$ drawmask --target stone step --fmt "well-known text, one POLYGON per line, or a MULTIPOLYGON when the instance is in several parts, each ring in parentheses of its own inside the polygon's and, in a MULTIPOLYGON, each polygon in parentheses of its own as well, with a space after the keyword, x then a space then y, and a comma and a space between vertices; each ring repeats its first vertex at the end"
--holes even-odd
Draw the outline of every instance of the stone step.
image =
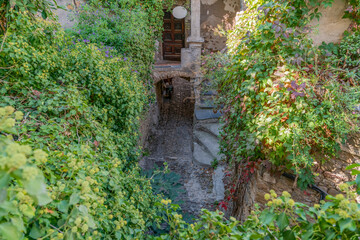
POLYGON ((222 156, 218 154, 219 150, 219 142, 217 137, 216 137, 212 134, 202 131, 195 130, 194 133, 194 137, 196 142, 200 145, 212 155, 212 159, 222 160, 221 159, 222 156))
POLYGON ((220 106, 220 109, 223 109, 224 105, 222 103, 221 105, 215 104, 215 100, 210 98, 200 98, 200 99, 196 104, 199 108, 204 109, 210 109, 208 108, 214 109, 218 109, 220 106))
POLYGON ((215 113, 214 114, 213 109, 202 109, 198 107, 196 107, 195 110, 195 115, 198 120, 215 119, 217 119, 221 117, 222 115, 219 110, 215 113))
POLYGON ((205 91, 201 91, 201 95, 208 96, 216 96, 218 94, 216 90, 203 90, 205 91))
POLYGON ((218 166, 214 172, 213 179, 213 191, 215 194, 215 199, 216 201, 220 201, 224 199, 225 197, 225 188, 223 180, 225 174, 224 173, 225 166, 218 166))
POLYGON ((200 99, 201 101, 214 102, 216 99, 216 97, 212 95, 206 95, 200 94, 200 99))
POLYGON ((213 160, 213 156, 205 150, 198 144, 195 142, 194 141, 194 146, 193 159, 195 163, 201 166, 208 167, 210 167, 213 160))
POLYGON ((196 104, 200 107, 198 108, 205 109, 212 109, 216 108, 216 106, 213 101, 207 100, 205 100, 201 99, 199 103, 196 104))
POLYGON ((219 138, 220 134, 221 123, 201 123, 196 126, 196 129, 199 130, 207 132, 213 135, 214 137, 219 138))

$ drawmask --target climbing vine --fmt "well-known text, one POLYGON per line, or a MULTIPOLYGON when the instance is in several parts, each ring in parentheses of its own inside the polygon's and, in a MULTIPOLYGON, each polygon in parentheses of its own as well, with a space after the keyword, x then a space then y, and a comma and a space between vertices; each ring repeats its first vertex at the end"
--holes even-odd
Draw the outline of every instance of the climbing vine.
POLYGON ((34 18, 36 14, 40 13, 43 19, 45 19, 53 15, 51 11, 59 7, 55 0, 46 1, 40 0, 29 0, 25 1, 21 0, 5 0, 0 2, 0 34, 4 34, 6 32, 8 25, 13 19, 18 11, 27 12, 28 15, 34 18))
MULTIPOLYGON (((329 7, 333 1, 278 1, 248 1, 246 10, 240 15, 234 30, 229 32, 229 63, 226 67, 226 76, 219 80, 220 103, 224 105, 224 122, 222 144, 222 151, 230 162, 238 162, 244 170, 244 181, 261 165, 281 171, 291 170, 298 175, 298 185, 304 188, 313 181, 312 168, 314 161, 322 162, 336 154, 348 134, 357 130, 359 113, 356 107, 360 104, 359 99, 358 50, 358 31, 354 28, 344 39, 340 45, 323 44, 319 47, 314 46, 308 35, 311 30, 308 24, 311 19, 320 18, 319 7, 329 7), (315 160, 316 152, 319 156, 315 160)), ((357 12, 358 4, 348 8, 348 14, 357 12)), ((351 15, 352 19, 357 19, 357 15, 351 15)))

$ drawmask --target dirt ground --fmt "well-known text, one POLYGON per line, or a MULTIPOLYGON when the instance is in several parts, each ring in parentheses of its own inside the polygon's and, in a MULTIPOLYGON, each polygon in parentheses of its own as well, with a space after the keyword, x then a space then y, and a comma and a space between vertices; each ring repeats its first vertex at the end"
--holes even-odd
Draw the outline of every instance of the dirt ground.
POLYGON ((158 102, 160 102, 160 121, 157 128, 153 130, 147 141, 147 148, 148 154, 141 160, 140 164, 143 169, 147 170, 152 168, 156 165, 160 166, 167 162, 170 170, 181 176, 180 183, 185 191, 181 192, 178 200, 183 201, 180 205, 184 214, 190 216, 197 217, 203 208, 214 210, 215 197, 212 178, 213 172, 213 168, 203 168, 194 164, 192 160, 192 144, 194 101, 188 98, 191 96, 191 86, 189 82, 184 79, 178 78, 173 80, 173 84, 174 88, 171 99, 158 97, 158 102))

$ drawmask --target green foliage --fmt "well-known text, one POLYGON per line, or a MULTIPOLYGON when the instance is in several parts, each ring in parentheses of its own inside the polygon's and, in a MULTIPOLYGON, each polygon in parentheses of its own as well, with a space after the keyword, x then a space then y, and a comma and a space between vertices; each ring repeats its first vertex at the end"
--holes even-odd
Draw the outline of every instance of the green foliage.
POLYGON ((47 154, 39 149, 33 151, 31 147, 27 145, 21 145, 13 141, 12 134, 16 134, 14 127, 16 120, 20 121, 23 117, 23 113, 18 111, 14 113, 14 108, 8 106, 4 108, 0 108, 0 130, 3 134, 0 135, 0 209, 0 235, 6 240, 11 240, 20 239, 31 219, 35 216, 36 207, 48 204, 51 200, 47 192, 43 174, 36 165, 47 162, 47 154))
POLYGON ((360 20, 360 1, 358 0, 349 0, 348 3, 348 7, 345 11, 344 19, 345 18, 347 18, 353 21, 354 25, 353 27, 358 30, 359 30, 360 20))
MULTIPOLYGON (((110 47, 116 49, 119 53, 123 54, 124 61, 131 61, 146 83, 149 77, 150 72, 154 57, 156 42, 162 35, 162 28, 163 8, 172 4, 172 1, 149 0, 137 1, 116 0, 108 1, 103 1, 93 0, 81 7, 76 15, 77 23, 76 27, 72 30, 72 34, 79 38, 103 45, 102 48, 106 53, 110 47)), ((110 54, 106 54, 110 57, 110 54)))
MULTIPOLYGON (((181 176, 177 173, 169 171, 166 164, 164 168, 149 170, 144 172, 145 176, 150 180, 153 192, 153 194, 157 195, 161 195, 164 199, 171 199, 173 203, 178 204, 184 203, 179 197, 186 192, 183 185, 180 182, 181 176)), ((150 229, 154 235, 158 235, 168 233, 170 229, 168 224, 158 224, 158 222, 154 222, 150 229)), ((160 223, 166 216, 166 211, 159 211, 156 216, 160 223)), ((194 217, 186 213, 183 220, 188 221, 194 217)), ((178 213, 182 213, 181 209, 179 209, 178 213)))
POLYGON ((34 18, 36 14, 40 12, 42 17, 45 19, 49 16, 52 16, 52 10, 56 9, 58 6, 55 0, 49 0, 51 1, 43 0, 4 0, 0 2, 0 34, 4 34, 6 31, 9 23, 14 20, 16 16, 16 12, 24 12, 33 18, 34 18))
POLYGON ((211 162, 211 167, 215 169, 218 167, 219 163, 219 162, 216 158, 212 160, 214 161, 211 162))
POLYGON ((156 195, 161 195, 166 198, 174 200, 179 203, 179 202, 178 198, 180 194, 185 192, 180 182, 181 177, 180 175, 175 173, 176 172, 172 172, 165 167, 165 169, 161 169, 149 170, 145 171, 144 174, 151 182, 153 193, 156 195))
MULTIPOLYGON (((25 155, 24 168, 28 166, 39 175, 39 182, 30 186, 22 183, 21 168, 17 173, 17 180, 12 174, 6 197, 0 199, 0 207, 9 201, 16 207, 1 209, 1 223, 0 237, 13 240, 21 239, 25 236, 30 239, 126 239, 141 238, 148 227, 153 224, 157 209, 154 204, 158 198, 152 194, 150 181, 141 176, 135 164, 138 156, 137 143, 138 124, 145 100, 143 95, 144 87, 131 65, 118 57, 116 50, 112 50, 114 58, 107 58, 104 52, 97 50, 100 46, 84 42, 75 42, 65 34, 56 23, 33 18, 19 12, 16 16, 16 20, 8 26, 8 34, 4 41, 3 49, 0 53, 0 106, 10 105, 24 113, 24 118, 16 129, 12 152, 2 152, 6 146, 1 142, 1 174, 3 178, 3 166, 7 167, 7 158, 17 154, 25 155), (47 199, 35 199, 39 195, 35 192, 45 188, 38 188, 42 174, 48 186, 47 190, 52 200, 49 204, 47 199), (36 152, 31 155, 31 148, 44 150, 48 156, 48 162, 37 162, 36 152), (16 235, 8 235, 11 231, 16 231, 16 235), (21 149, 28 149, 25 154, 21 149), (25 148, 23 144, 30 146, 25 148)), ((0 128, 1 136, 8 133, 0 128)))
POLYGON ((244 223, 241 223, 234 218, 226 219, 222 212, 210 212, 205 210, 197 223, 193 224, 189 224, 183 221, 181 216, 176 211, 178 206, 166 201, 163 207, 167 214, 171 228, 171 232, 167 235, 163 235, 154 239, 263 239, 284 239, 288 240, 297 239, 357 239, 360 235, 360 206, 356 201, 357 194, 350 190, 350 184, 343 184, 339 187, 347 194, 345 196, 341 194, 327 197, 327 202, 323 201, 319 204, 316 204, 312 207, 294 201, 288 192, 283 192, 282 196, 278 197, 274 191, 265 195, 265 199, 269 200, 265 209, 253 211, 244 223))
POLYGON ((325 65, 324 67, 332 68, 336 70, 344 80, 348 80, 352 85, 356 84, 357 86, 360 82, 360 71, 359 67, 360 63, 360 31, 355 31, 352 33, 346 33, 346 36, 342 39, 341 43, 336 45, 332 43, 328 44, 323 43, 320 47, 320 49, 322 52, 321 56, 324 58, 322 60, 325 65))
MULTIPOLYGON (((291 169, 299 176, 298 185, 304 189, 312 180, 312 170, 315 152, 320 152, 324 160, 335 155, 340 145, 345 139, 347 134, 357 130, 358 115, 354 110, 359 103, 359 96, 358 74, 352 74, 350 68, 358 68, 358 63, 356 48, 358 44, 356 34, 345 38, 333 60, 329 60, 318 48, 312 46, 312 42, 307 36, 309 29, 307 25, 310 19, 320 16, 317 9, 320 5, 329 6, 332 1, 249 1, 245 12, 241 14, 234 30, 229 33, 229 62, 226 76, 219 79, 220 104, 224 105, 224 121, 222 145, 222 151, 229 161, 241 161, 245 167, 250 162, 256 162, 260 159, 265 165, 267 160, 278 170, 291 169), (328 64, 328 60, 335 64, 345 61, 349 69, 340 69, 332 64, 328 64)), ((245 168, 243 179, 247 179, 252 172, 245 168)))
MULTIPOLYGON (((280 198, 273 192, 265 197, 269 202, 263 211, 256 210, 243 225, 233 218, 225 219, 223 213, 205 211, 195 224, 186 223, 179 211, 179 206, 153 195, 160 193, 176 199, 179 175, 157 175, 149 180, 140 175, 136 162, 139 154, 137 148, 139 118, 145 102, 143 78, 150 68, 154 39, 161 31, 162 2, 157 0, 129 1, 110 1, 108 7, 106 2, 93 0, 79 12, 84 21, 77 40, 67 36, 56 23, 33 17, 36 12, 49 13, 47 1, 5 1, 1 6, 2 41, 0 55, 0 239, 28 239, 201 239, 354 239, 360 236, 360 211, 353 188, 359 192, 360 178, 349 184, 340 185, 346 195, 328 196, 328 202, 310 207, 293 201, 285 191, 280 198), (168 234, 151 237, 146 235, 155 224, 159 229, 162 218, 166 220, 170 230, 168 234), (100 2, 102 17, 91 15, 100 2), (113 23, 117 15, 131 20, 113 23), (146 34, 144 42, 138 42, 138 34, 146 34), (95 29, 99 35, 92 38, 95 29)), ((319 12, 308 7, 320 7, 320 1, 249 1, 248 9, 239 21, 243 28, 236 28, 230 35, 230 52, 235 56, 219 58, 210 56, 208 62, 217 75, 212 80, 220 78, 221 103, 225 105, 225 133, 222 146, 229 160, 242 160, 252 174, 258 159, 268 159, 279 168, 290 168, 300 175, 299 181, 304 186, 311 181, 312 151, 322 151, 324 155, 332 155, 348 132, 355 130, 358 116, 353 109, 359 98, 358 83, 358 35, 349 34, 339 46, 325 44, 319 49, 313 48, 306 36, 307 13, 318 18, 319 12), (226 79, 220 77, 227 71, 226 79)), ((356 164, 349 167, 355 175, 359 173, 356 164)), ((322 1, 322 5, 329 5, 332 1, 322 1)))
POLYGON ((77 17, 78 24, 73 33, 76 38, 80 38, 101 45, 101 50, 105 52, 110 59, 112 55, 109 50, 115 49, 121 54, 123 54, 123 61, 133 61, 136 66, 140 66, 135 68, 142 73, 148 73, 154 57, 154 37, 154 31, 151 31, 146 21, 147 17, 146 13, 138 9, 129 10, 127 9, 122 9, 113 4, 115 6, 111 8, 99 8, 88 5, 83 6, 77 17))
POLYGON ((141 9, 147 16, 146 22, 155 33, 157 37, 161 37, 162 33, 163 25, 162 27, 163 9, 173 6, 174 2, 173 0, 89 0, 89 4, 96 7, 110 8, 121 9, 126 10, 124 9, 130 10, 137 9, 137 10, 141 9))

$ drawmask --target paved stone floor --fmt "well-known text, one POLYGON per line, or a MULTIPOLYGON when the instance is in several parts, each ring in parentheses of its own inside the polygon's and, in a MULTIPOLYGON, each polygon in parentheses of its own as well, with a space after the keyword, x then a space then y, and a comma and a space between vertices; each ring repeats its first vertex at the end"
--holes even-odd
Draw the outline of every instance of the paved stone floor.
POLYGON ((184 214, 191 215, 195 217, 199 215, 201 209, 205 208, 213 210, 215 208, 214 204, 217 198, 216 193, 217 188, 213 183, 213 178, 218 175, 219 171, 215 174, 213 168, 204 168, 194 164, 192 160, 193 124, 194 103, 187 98, 191 96, 191 86, 189 82, 183 79, 179 78, 173 81, 174 91, 171 99, 165 99, 161 105, 161 119, 158 127, 148 139, 148 149, 149 155, 143 158, 140 164, 144 169, 151 169, 155 164, 160 165, 164 162, 167 162, 170 170, 181 175, 181 183, 185 191, 179 197, 182 202, 181 206, 184 214))

